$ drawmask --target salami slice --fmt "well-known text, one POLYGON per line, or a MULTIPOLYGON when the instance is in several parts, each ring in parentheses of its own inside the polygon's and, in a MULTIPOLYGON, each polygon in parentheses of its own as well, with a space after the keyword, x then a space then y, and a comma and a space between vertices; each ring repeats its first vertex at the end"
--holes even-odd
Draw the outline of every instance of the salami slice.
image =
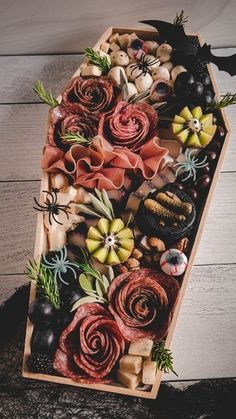
POLYGON ((63 332, 60 338, 59 347, 55 355, 54 362, 54 369, 63 375, 76 381, 83 382, 104 382, 104 378, 111 372, 119 358, 124 353, 125 347, 125 341, 114 319, 109 311, 96 303, 88 303, 82 305, 78 308, 72 321, 69 325, 63 332))
POLYGON ((166 336, 174 305, 178 296, 179 288, 178 282, 173 278, 162 273, 157 272, 146 268, 144 268, 132 273, 128 272, 117 276, 113 281, 109 289, 108 297, 110 302, 109 309, 115 318, 119 328, 123 335, 129 342, 143 338, 149 338, 158 341, 166 336))

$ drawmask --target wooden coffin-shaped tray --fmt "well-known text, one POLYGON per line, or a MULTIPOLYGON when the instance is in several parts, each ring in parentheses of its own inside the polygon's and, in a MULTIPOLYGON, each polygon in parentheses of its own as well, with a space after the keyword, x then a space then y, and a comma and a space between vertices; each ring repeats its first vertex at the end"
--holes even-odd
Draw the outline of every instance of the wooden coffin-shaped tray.
MULTIPOLYGON (((226 151, 230 136, 230 130, 225 113, 221 109, 220 114, 221 124, 224 128, 226 133, 224 141, 208 193, 195 236, 195 240, 189 259, 187 268, 185 272, 176 306, 173 315, 166 340, 166 348, 170 347, 171 342, 177 319, 183 299, 190 275, 194 260, 199 244, 203 228, 206 220, 207 214, 216 184, 219 175, 226 151)), ((157 371, 155 382, 150 389, 144 391, 140 389, 131 390, 117 382, 110 384, 86 384, 72 381, 72 380, 61 376, 40 374, 36 374, 29 371, 26 362, 26 360, 30 353, 30 345, 33 329, 32 323, 28 319, 27 326, 25 344, 23 368, 23 377, 36 379, 82 387, 128 395, 153 399, 156 398, 162 377, 162 371, 157 371)), ((113 33, 119 32, 119 34, 135 32, 140 38, 149 40, 156 39, 156 31, 136 29, 134 28, 117 28, 109 27, 100 38, 93 49, 98 49, 102 43, 107 41, 113 33)), ((46 248, 47 239, 43 219, 43 212, 39 212, 37 222, 36 236, 34 256, 35 260, 39 261, 46 248)), ((40 200, 38 201, 42 202, 43 191, 49 190, 49 174, 42 172, 40 200)), ((215 79, 210 65, 208 65, 208 70, 216 97, 220 98, 215 79)), ((34 300, 36 291, 33 280, 31 284, 30 299, 29 304, 34 300)), ((80 67, 72 77, 72 78, 80 74, 80 67)), ((192 34, 198 38, 201 45, 202 41, 198 34, 192 34)))

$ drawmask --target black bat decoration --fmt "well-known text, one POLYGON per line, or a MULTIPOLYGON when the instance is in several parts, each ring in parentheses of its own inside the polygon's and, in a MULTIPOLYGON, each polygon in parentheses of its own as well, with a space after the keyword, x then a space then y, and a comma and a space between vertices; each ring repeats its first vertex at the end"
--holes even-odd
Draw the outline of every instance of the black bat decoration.
POLYGON ((193 45, 186 34, 182 25, 177 25, 162 21, 156 20, 144 20, 139 22, 152 26, 160 32, 161 39, 169 43, 172 47, 174 51, 173 54, 178 63, 182 63, 182 65, 185 65, 187 69, 191 70, 196 62, 200 60, 203 63, 207 63, 211 62, 215 64, 220 71, 226 71, 232 76, 236 75, 236 54, 232 55, 228 57, 218 57, 212 54, 210 45, 205 44, 201 47, 199 46, 193 45))

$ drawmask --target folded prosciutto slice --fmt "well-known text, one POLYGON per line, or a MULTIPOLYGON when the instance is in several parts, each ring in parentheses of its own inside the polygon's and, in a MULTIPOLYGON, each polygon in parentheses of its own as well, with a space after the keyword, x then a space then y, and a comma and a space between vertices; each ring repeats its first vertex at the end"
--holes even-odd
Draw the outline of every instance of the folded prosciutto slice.
POLYGON ((114 320, 110 312, 97 303, 85 303, 78 308, 72 321, 69 325, 63 332, 60 338, 59 346, 54 358, 54 369, 66 377, 70 378, 75 381, 91 383, 104 381, 104 379, 112 370, 115 364, 125 351, 125 341, 114 320))
POLYGON ((108 294, 110 304, 109 308, 116 321, 121 332, 125 339, 132 341, 138 340, 144 338, 148 338, 156 341, 160 340, 166 336, 171 318, 173 308, 177 298, 179 290, 179 283, 172 277, 155 271, 151 269, 143 268, 139 270, 131 273, 127 272, 116 277, 111 284, 108 294))

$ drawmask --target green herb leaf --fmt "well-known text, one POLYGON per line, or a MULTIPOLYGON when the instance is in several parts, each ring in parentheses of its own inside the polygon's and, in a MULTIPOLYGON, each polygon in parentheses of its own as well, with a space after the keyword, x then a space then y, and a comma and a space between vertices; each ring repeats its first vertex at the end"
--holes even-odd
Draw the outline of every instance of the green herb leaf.
POLYGON ((106 191, 104 189, 101 191, 95 189, 95 192, 97 196, 92 195, 94 194, 89 193, 89 195, 91 199, 91 204, 87 205, 83 204, 77 204, 77 206, 83 213, 94 216, 99 218, 102 216, 107 218, 111 220, 115 217, 114 210, 111 202, 108 196, 106 191))
POLYGON ((27 266, 26 265, 25 273, 27 277, 36 282, 36 286, 37 290, 42 296, 50 301, 57 310, 60 309, 60 299, 58 287, 57 282, 55 281, 51 270, 50 270, 41 264, 34 260, 29 262, 27 266))
POLYGON ((61 141, 65 144, 77 144, 81 145, 81 144, 85 146, 89 146, 91 144, 92 140, 93 139, 89 138, 88 139, 79 134, 79 132, 75 133, 71 133, 69 132, 67 133, 60 138, 64 139, 61 141))
POLYGON ((88 275, 85 275, 83 272, 79 277, 79 281, 80 287, 81 287, 83 291, 87 292, 87 291, 91 292, 95 292, 93 286, 92 282, 92 278, 88 275))
POLYGON ((173 22, 174 26, 175 25, 184 27, 187 22, 188 22, 189 16, 184 16, 184 10, 180 10, 182 11, 178 14, 177 12, 175 17, 174 19, 173 22))
POLYGON ((212 111, 227 107, 227 106, 234 105, 236 104, 236 93, 234 94, 230 93, 232 92, 227 92, 222 98, 220 101, 214 101, 210 104, 207 107, 207 111, 212 111))
POLYGON ((47 103, 50 107, 54 108, 59 105, 59 103, 55 97, 53 96, 51 91, 46 91, 41 81, 40 82, 39 80, 35 82, 33 89, 38 95, 43 102, 47 103))
POLYGON ((169 373, 170 371, 174 373, 177 377, 179 375, 174 371, 173 366, 173 358, 172 353, 169 349, 165 348, 165 341, 161 341, 155 344, 154 344, 152 352, 152 359, 157 362, 157 365, 158 369, 164 371, 164 373, 169 373))
POLYGON ((87 296, 83 297, 76 301, 73 306, 71 310, 72 313, 74 311, 83 304, 87 303, 91 303, 98 302, 96 297, 90 296, 87 296))
POLYGON ((96 66, 101 70, 103 75, 106 75, 110 69, 111 67, 111 65, 106 56, 103 56, 98 53, 100 52, 95 51, 91 48, 86 48, 85 51, 85 55, 89 62, 90 63, 96 66))

